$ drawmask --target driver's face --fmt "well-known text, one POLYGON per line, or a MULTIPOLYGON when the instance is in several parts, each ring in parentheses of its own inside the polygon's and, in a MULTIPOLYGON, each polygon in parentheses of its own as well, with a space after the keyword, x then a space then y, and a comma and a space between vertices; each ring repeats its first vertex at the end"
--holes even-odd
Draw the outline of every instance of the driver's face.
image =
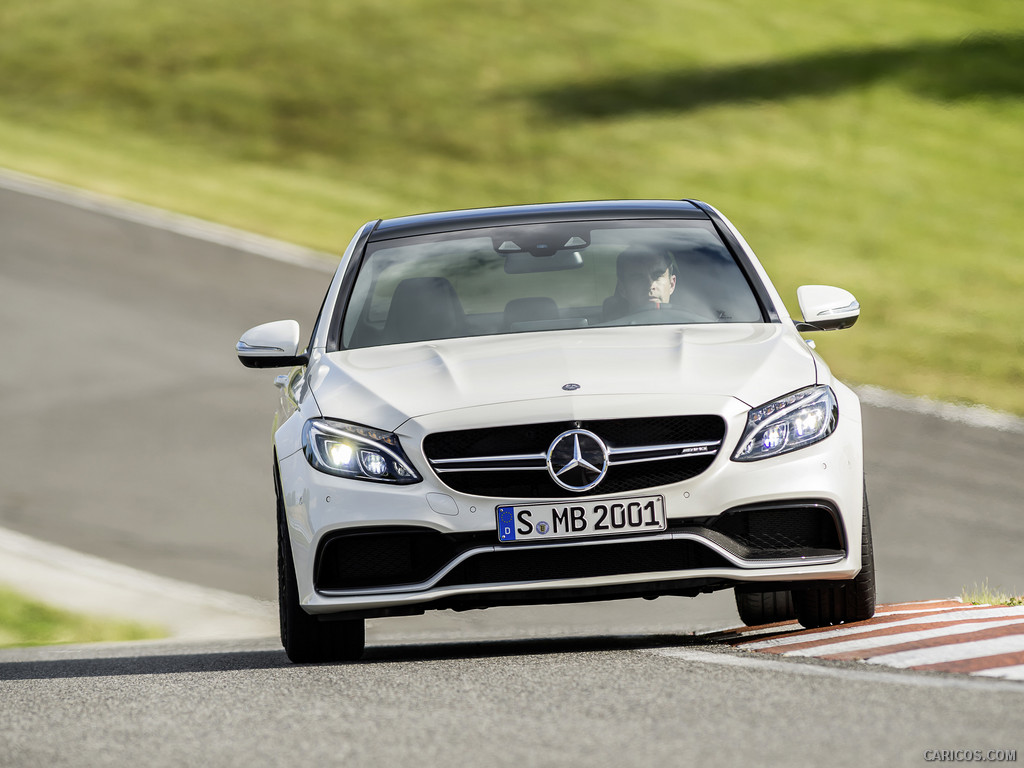
POLYGON ((669 268, 660 269, 660 265, 650 269, 650 265, 635 264, 628 267, 623 276, 626 297, 631 307, 638 309, 657 306, 668 303, 676 285, 676 277, 670 274, 669 268))

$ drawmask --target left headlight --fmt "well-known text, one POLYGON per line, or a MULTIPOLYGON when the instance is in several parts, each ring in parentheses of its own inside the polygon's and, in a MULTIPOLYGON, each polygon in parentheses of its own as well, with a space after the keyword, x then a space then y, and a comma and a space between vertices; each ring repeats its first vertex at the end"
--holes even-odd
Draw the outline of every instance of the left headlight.
POLYGON ((834 431, 838 421, 838 405, 830 387, 823 385, 804 389, 750 411, 743 437, 732 458, 737 461, 752 461, 772 457, 803 448, 823 440, 834 431))
POLYGON ((317 470, 342 477, 398 484, 416 483, 421 480, 402 450, 397 437, 393 434, 346 423, 321 419, 310 419, 304 426, 302 436, 304 452, 308 462, 317 470))

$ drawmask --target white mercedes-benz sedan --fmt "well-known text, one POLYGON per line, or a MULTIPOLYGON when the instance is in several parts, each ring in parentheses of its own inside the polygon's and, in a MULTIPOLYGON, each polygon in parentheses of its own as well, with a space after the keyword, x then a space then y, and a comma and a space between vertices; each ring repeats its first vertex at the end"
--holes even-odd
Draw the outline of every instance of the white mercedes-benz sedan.
POLYGON ((866 619, 874 613, 874 570, 863 474, 861 413, 856 394, 837 380, 801 333, 849 328, 860 314, 852 294, 830 286, 803 286, 797 293, 803 319, 794 322, 753 251, 725 217, 704 202, 631 200, 518 206, 436 213, 369 222, 356 233, 340 261, 306 347, 297 323, 286 319, 251 328, 236 345, 246 367, 291 369, 276 378, 282 393, 272 441, 277 502, 281 638, 289 658, 297 662, 355 659, 364 651, 366 618, 420 614, 428 610, 678 596, 734 589, 741 619, 749 625, 795 617, 808 627, 866 619))

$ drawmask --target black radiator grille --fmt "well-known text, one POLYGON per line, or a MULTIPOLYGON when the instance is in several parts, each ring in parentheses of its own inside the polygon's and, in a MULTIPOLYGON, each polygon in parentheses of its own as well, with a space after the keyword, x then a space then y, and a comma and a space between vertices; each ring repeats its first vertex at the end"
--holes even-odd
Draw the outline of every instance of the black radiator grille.
POLYGON ((543 458, 551 444, 560 434, 573 429, 589 430, 602 439, 610 450, 710 443, 710 447, 689 455, 664 455, 635 463, 612 463, 602 481, 586 493, 593 495, 630 492, 687 480, 706 470, 715 459, 725 432, 725 422, 720 416, 698 415, 547 423, 464 430, 433 434, 426 437, 423 444, 425 454, 443 483, 455 490, 474 495, 506 499, 557 498, 566 496, 566 489, 554 482, 547 470, 543 458), (443 464, 444 460, 533 455, 534 461, 514 461, 515 466, 532 465, 531 469, 507 469, 509 462, 495 462, 495 466, 486 470, 457 471, 457 466, 443 464))

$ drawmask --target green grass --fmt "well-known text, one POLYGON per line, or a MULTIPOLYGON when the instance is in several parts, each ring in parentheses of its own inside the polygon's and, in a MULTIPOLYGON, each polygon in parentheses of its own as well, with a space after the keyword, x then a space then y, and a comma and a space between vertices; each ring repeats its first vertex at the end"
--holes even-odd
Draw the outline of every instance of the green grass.
POLYGON ((993 588, 989 586, 987 578, 982 584, 976 584, 971 588, 963 587, 961 594, 961 601, 968 604, 979 605, 997 605, 1015 607, 1024 605, 1024 595, 1016 595, 997 587, 993 588))
POLYGON ((100 619, 53 608, 25 597, 0 586, 0 647, 5 647, 151 639, 164 637, 168 634, 162 629, 129 622, 100 619))
POLYGON ((226 223, 338 253, 356 227, 368 219, 450 207, 611 197, 700 197, 722 209, 744 232, 795 313, 795 288, 802 283, 836 283, 857 294, 863 318, 852 331, 817 337, 819 350, 847 380, 1024 414, 1024 132, 1024 10, 1019 0, 865 0, 859 3, 735 0, 725 2, 564 0, 481 3, 464 0, 252 0, 243 7, 225 0, 181 0, 160 6, 138 0, 6 0, 0 8, 0 165, 226 223))

